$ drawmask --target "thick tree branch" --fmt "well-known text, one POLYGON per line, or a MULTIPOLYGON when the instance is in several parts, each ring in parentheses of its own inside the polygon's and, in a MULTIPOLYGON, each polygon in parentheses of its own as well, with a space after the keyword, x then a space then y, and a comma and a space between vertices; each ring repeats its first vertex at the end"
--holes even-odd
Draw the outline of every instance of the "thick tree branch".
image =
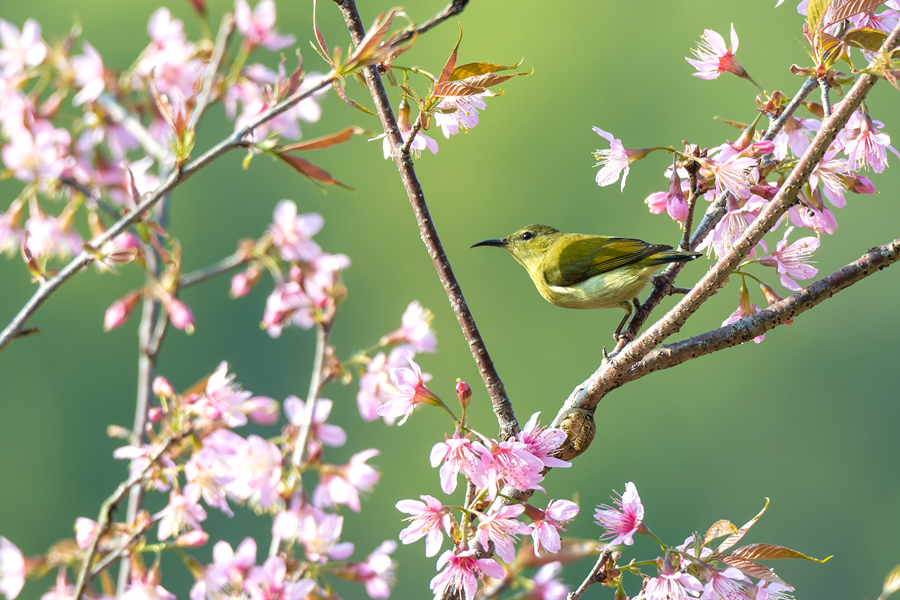
POLYGON ((619 385, 641 377, 651 372, 673 367, 689 360, 746 342, 803 313, 830 298, 835 294, 900 260, 900 238, 888 244, 872 249, 859 259, 804 289, 774 304, 754 315, 731 324, 672 344, 668 344, 654 350, 632 366, 628 373, 620 380, 619 385))
MULTIPOLYGON (((175 188, 223 154, 235 148, 245 146, 244 138, 256 128, 289 109, 322 88, 332 85, 337 77, 334 73, 329 73, 309 89, 298 92, 267 110, 247 125, 214 146, 198 158, 173 173, 153 192, 145 196, 137 207, 121 218, 104 233, 91 241, 89 245, 100 249, 108 241, 121 233, 136 222, 142 219, 144 214, 175 188)), ((42 283, 29 300, 0 335, 0 353, 13 340, 28 320, 47 298, 69 279, 90 263, 94 258, 94 254, 83 252, 65 266, 53 277, 42 283)))
MULTIPOLYGON (((365 78, 392 150, 404 186, 414 211, 422 239, 434 264, 469 346, 491 398, 494 411, 499 421, 501 439, 511 438, 520 430, 502 382, 493 364, 444 251, 429 213, 422 188, 417 178, 411 155, 398 151, 404 144, 376 65, 364 69, 365 78)), ((365 34, 354 0, 334 0, 341 10, 351 34, 354 44, 358 44, 365 34)))

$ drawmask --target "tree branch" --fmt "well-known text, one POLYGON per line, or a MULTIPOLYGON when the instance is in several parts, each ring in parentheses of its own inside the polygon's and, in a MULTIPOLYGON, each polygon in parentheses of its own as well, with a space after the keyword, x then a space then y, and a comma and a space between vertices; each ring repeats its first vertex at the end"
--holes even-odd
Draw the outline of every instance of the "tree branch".
POLYGON ((756 314, 726 326, 671 344, 665 345, 650 352, 640 361, 634 364, 618 385, 639 378, 651 372, 673 367, 686 361, 746 342, 788 321, 830 298, 835 294, 900 260, 900 238, 891 243, 872 249, 859 259, 804 289, 772 305, 756 314))
MULTIPOLYGON (((415 29, 415 34, 419 35, 426 32, 451 17, 463 12, 469 1, 470 0, 452 0, 442 11, 420 26, 415 29)), ((407 40, 414 34, 411 29, 400 34, 392 41, 398 44, 407 40)))
MULTIPOLYGON (((338 78, 332 71, 309 89, 297 92, 283 101, 273 106, 248 124, 211 148, 205 153, 168 177, 155 191, 145 196, 137 207, 121 218, 104 233, 91 241, 89 245, 100 249, 106 242, 115 237, 136 222, 142 219, 144 214, 175 188, 223 154, 235 148, 245 146, 244 138, 256 128, 292 107, 318 90, 331 85, 338 78)), ((94 254, 83 252, 74 258, 53 277, 41 284, 29 300, 0 335, 0 353, 13 340, 28 320, 51 294, 94 259, 94 254)))
MULTIPOLYGON (((458 320, 491 398, 494 411, 498 419, 501 439, 508 439, 518 433, 519 427, 502 382, 492 362, 443 249, 429 213, 422 188, 417 179, 411 156, 398 151, 404 144, 376 65, 364 69, 365 78, 392 150, 400 175, 416 217, 422 239, 426 246, 458 320)), ((334 0, 341 10, 355 45, 359 43, 365 34, 354 0, 334 0)), ((465 3, 460 3, 460 11, 465 3)))
POLYGON ((598 559, 588 575, 574 592, 570 592, 567 596, 567 600, 579 600, 590 586, 601 581, 603 571, 612 554, 611 550, 607 549, 600 554, 598 559))

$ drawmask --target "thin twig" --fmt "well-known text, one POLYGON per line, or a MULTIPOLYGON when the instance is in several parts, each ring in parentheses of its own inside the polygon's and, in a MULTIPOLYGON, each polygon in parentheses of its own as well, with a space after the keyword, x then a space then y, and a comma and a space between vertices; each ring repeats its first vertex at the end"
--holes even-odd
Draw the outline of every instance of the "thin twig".
POLYGON ((71 188, 89 199, 110 216, 116 219, 121 218, 121 212, 100 198, 99 192, 95 189, 89 188, 71 177, 65 176, 60 178, 60 183, 71 188))
POLYGON ((188 129, 194 129, 208 106, 212 92, 216 75, 220 66, 229 40, 233 32, 235 23, 233 13, 228 12, 223 16, 212 53, 203 78, 201 90, 194 110, 190 117, 188 124, 188 129))
POLYGON ((133 136, 148 155, 161 164, 170 158, 171 153, 151 135, 139 120, 107 93, 101 93, 97 100, 103 105, 110 117, 114 122, 122 125, 125 130, 133 136))
POLYGON ((238 252, 219 261, 208 267, 203 268, 184 275, 180 278, 179 289, 194 285, 208 280, 238 267, 250 261, 252 257, 246 255, 246 253, 238 252))
MULTIPOLYGON (((426 32, 448 19, 458 14, 462 13, 469 1, 470 0, 452 0, 443 10, 420 26, 415 29, 415 34, 419 35, 426 32)), ((399 34, 399 35, 391 41, 397 45, 409 39, 413 34, 413 30, 408 30, 399 34)))
POLYGON ((171 436, 163 441, 155 451, 147 457, 149 461, 147 467, 141 471, 133 474, 125 481, 119 485, 113 493, 102 503, 100 512, 97 521, 97 525, 93 539, 84 557, 77 579, 73 596, 74 600, 81 600, 87 586, 95 574, 91 571, 91 566, 101 539, 111 526, 111 517, 112 513, 128 492, 132 488, 142 482, 147 473, 153 468, 159 459, 175 441, 180 440, 182 436, 171 436))
MULTIPOLYGON (((333 84, 337 77, 334 73, 330 73, 314 84, 308 89, 298 92, 267 110, 247 125, 226 138, 211 148, 205 153, 168 177, 155 191, 145 196, 136 208, 121 218, 105 232, 90 242, 91 246, 98 248, 141 219, 143 215, 176 187, 223 154, 235 148, 246 145, 243 139, 256 128, 292 107, 317 91, 333 84)), ((74 258, 54 276, 41 284, 29 300, 0 335, 0 353, 4 349, 47 298, 69 279, 96 258, 93 254, 83 252, 74 258)))
POLYGON ((579 600, 581 597, 590 586, 601 581, 601 574, 610 558, 612 554, 611 550, 605 549, 600 555, 597 561, 588 575, 575 591, 569 593, 566 600, 579 600))
MULTIPOLYGON (((416 217, 422 239, 431 258, 481 374, 492 401, 493 409, 498 419, 501 439, 507 439, 516 435, 519 427, 502 382, 493 364, 450 265, 430 216, 422 188, 417 178, 410 154, 402 154, 399 150, 403 145, 398 126, 376 67, 366 67, 364 71, 365 78, 392 150, 400 175, 416 217)), ((355 44, 359 43, 365 34, 354 0, 334 0, 341 10, 355 44)))
POLYGON ((297 436, 292 457, 292 465, 298 469, 303 463, 317 401, 325 379, 323 371, 325 364, 325 357, 333 324, 333 320, 329 320, 319 324, 317 328, 317 342, 308 395, 306 400, 305 411, 297 436))

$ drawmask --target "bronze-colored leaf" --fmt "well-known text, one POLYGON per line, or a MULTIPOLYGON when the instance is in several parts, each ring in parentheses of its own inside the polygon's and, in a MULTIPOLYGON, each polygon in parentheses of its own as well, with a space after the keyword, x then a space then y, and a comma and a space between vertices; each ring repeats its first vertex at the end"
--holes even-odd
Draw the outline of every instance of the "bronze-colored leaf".
POLYGON ((773 570, 759 563, 749 560, 731 556, 721 557, 721 560, 730 566, 738 569, 743 573, 748 576, 754 577, 772 583, 777 583, 783 585, 790 585, 775 574, 773 570))
POLYGON ((719 520, 709 528, 704 537, 703 545, 707 544, 711 541, 725 535, 734 534, 738 532, 737 528, 728 520, 719 520))
POLYGON ((767 544, 760 543, 744 546, 733 551, 730 556, 748 559, 758 560, 763 559, 783 559, 788 558, 803 559, 815 562, 824 563, 832 557, 830 556, 824 559, 817 559, 779 545, 767 544))
POLYGON ((370 115, 377 116, 377 114, 356 102, 348 97, 344 88, 343 82, 335 79, 334 84, 334 88, 338 96, 347 104, 354 108, 370 115))
POLYGON ((766 497, 766 503, 762 510, 752 519, 743 526, 734 534, 725 539, 718 547, 715 552, 716 554, 720 554, 732 547, 737 543, 764 513, 769 504, 769 499, 766 497))
POLYGON ((885 0, 833 0, 831 8, 831 14, 829 19, 829 23, 825 25, 826 27, 830 25, 864 12, 874 11, 877 7, 884 3, 885 0))
POLYGON ((484 92, 487 88, 506 81, 517 76, 526 76, 532 74, 529 72, 523 72, 514 74, 500 75, 489 73, 471 77, 461 80, 436 84, 433 91, 433 95, 439 97, 448 97, 472 95, 484 92))
POLYGON ((863 27, 852 30, 845 35, 843 39, 845 43, 851 46, 872 52, 877 52, 887 37, 886 33, 875 29, 863 27))
POLYGON ((275 154, 287 164, 306 177, 316 182, 332 185, 336 185, 352 191, 356 190, 337 180, 326 171, 319 167, 300 157, 287 153, 279 152, 275 154))
POLYGON ((826 69, 830 68, 845 54, 844 43, 828 33, 821 32, 818 39, 818 60, 826 69))
POLYGON ((386 14, 379 15, 372 27, 360 42, 353 54, 352 59, 359 62, 365 62, 380 44, 389 30, 394 17, 399 10, 398 8, 393 8, 386 14))
POLYGON ((890 571, 885 580, 882 593, 877 600, 883 600, 900 589, 900 564, 890 571))
POLYGON ((304 142, 277 147, 276 150, 280 152, 286 152, 303 151, 323 149, 342 143, 349 141, 353 135, 361 135, 359 134, 370 133, 359 127, 352 126, 346 128, 340 132, 304 142))
POLYGON ((462 36, 462 29, 460 25, 460 34, 458 40, 446 62, 436 82, 441 83, 448 81, 456 65, 458 48, 461 42, 462 36))
POLYGON ((482 62, 474 62, 461 65, 455 68, 449 76, 449 81, 464 79, 468 77, 506 70, 512 70, 517 68, 521 65, 522 61, 512 65, 502 65, 498 63, 482 62))

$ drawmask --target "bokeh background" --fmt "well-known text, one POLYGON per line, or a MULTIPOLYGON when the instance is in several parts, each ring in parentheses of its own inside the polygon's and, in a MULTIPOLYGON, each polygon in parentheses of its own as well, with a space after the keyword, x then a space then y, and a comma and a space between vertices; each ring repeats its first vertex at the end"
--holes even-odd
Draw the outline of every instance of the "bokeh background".
MULTIPOLYGON (((627 236, 676 245, 680 232, 668 217, 648 215, 643 198, 666 187, 667 154, 659 153, 633 166, 626 190, 596 187, 593 150, 608 147, 590 128, 610 130, 629 147, 680 145, 682 139, 712 147, 738 134, 715 116, 746 122, 755 118, 754 87, 730 75, 713 82, 695 79, 684 59, 705 27, 726 34, 733 21, 742 40, 737 58, 764 87, 792 95, 801 83, 787 67, 809 63, 795 6, 772 7, 772 0, 623 3, 592 0, 502 3, 474 0, 461 17, 424 36, 398 62, 438 72, 464 27, 459 61, 523 62, 535 74, 504 83, 505 95, 490 100, 478 128, 447 141, 435 130, 441 151, 416 163, 442 242, 521 421, 537 410, 549 421, 569 392, 596 368, 620 313, 564 311, 541 300, 523 270, 501 251, 468 246, 538 221, 564 230, 627 236)), ((568 532, 586 539, 600 534, 590 515, 627 481, 635 482, 646 507, 646 523, 671 544, 724 518, 743 524, 771 498, 770 509, 745 540, 781 544, 830 561, 771 564, 805 598, 875 599, 887 572, 900 561, 900 419, 896 298, 900 273, 889 268, 767 335, 763 345, 747 344, 644 378, 610 394, 597 409, 598 437, 570 470, 553 470, 534 502, 578 497, 583 510, 568 532)), ((279 199, 295 199, 301 210, 324 214, 325 227, 316 239, 326 251, 347 253, 354 263, 344 276, 350 294, 340 309, 333 339, 339 357, 349 357, 395 327, 408 302, 417 299, 434 312, 440 352, 419 358, 436 392, 451 400, 457 376, 473 384, 473 425, 496 432, 487 395, 419 235, 393 163, 382 159, 381 144, 360 138, 311 158, 359 191, 319 190, 283 166, 260 156, 243 172, 240 153, 229 154, 179 188, 172 199, 170 232, 182 241, 186 272, 232 253, 238 239, 262 234, 279 199)), ((120 276, 81 273, 54 295, 30 322, 44 332, 13 343, 0 358, 0 532, 29 554, 39 554, 61 537, 71 537, 75 517, 95 517, 100 503, 126 475, 126 465, 110 456, 120 442, 105 437, 107 424, 131 425, 135 392, 137 320, 111 333, 101 331, 106 306, 142 282, 138 269, 126 266, 120 276)), ((183 389, 227 360, 246 389, 280 399, 307 391, 314 335, 294 328, 273 340, 258 328, 270 281, 242 300, 230 300, 226 277, 184 291, 197 319, 195 335, 170 332, 160 356, 159 372, 183 389)), ((384 539, 395 539, 402 525, 394 502, 423 494, 441 496, 437 474, 428 465, 428 449, 451 429, 439 411, 420 410, 403 428, 362 422, 355 407, 356 385, 333 385, 323 393, 337 404, 332 418, 349 432, 352 443, 325 456, 339 465, 360 449, 377 447, 382 478, 357 515, 345 510, 345 538, 356 543, 360 560, 384 539)), ((127 68, 147 42, 146 23, 156 2, 30 0, 3 4, 2 17, 20 26, 28 16, 40 20, 45 40, 57 39, 77 20, 110 68, 127 68)), ((874 177, 880 196, 852 196, 836 215, 841 229, 816 254, 822 275, 897 237, 900 212, 897 158, 888 173, 874 177)), ((421 544, 398 548, 396 599, 426 598, 434 567, 421 544)), ((211 544, 197 554, 207 560, 213 540, 236 544, 249 534, 268 547, 270 520, 240 509, 232 520, 210 511, 211 544)), ((0 321, 7 323, 35 289, 20 259, 0 260, 0 321)), ((377 119, 351 109, 332 94, 323 100, 323 120, 303 127, 307 139, 353 124, 378 131, 377 119)), ((279 29, 296 34, 310 71, 322 65, 310 48, 312 2, 281 2, 278 7, 279 29)), ((680 334, 689 336, 718 326, 738 305, 734 280, 690 320, 680 334)), ((869 98, 870 111, 900 140, 899 93, 882 83, 869 98)), ((231 131, 220 105, 208 111, 195 148, 200 152, 231 131)), ((323 0, 318 21, 329 43, 347 45, 347 34, 336 7, 323 0)), ((192 580, 176 559, 166 559, 163 583, 183 599, 192 580)), ((421 22, 443 7, 442 0, 410 0, 404 8, 421 22)), ((655 544, 642 537, 624 558, 655 558, 655 544)), ((566 566, 563 579, 576 586, 591 567, 587 561, 566 566)), ((681 286, 697 280, 710 263, 699 259, 682 271, 681 286)), ((22 598, 36 599, 52 584, 53 576, 26 585, 22 598)), ((188 2, 163 2, 197 32, 188 2)), ((391 5, 364 0, 359 5, 366 23, 391 5)), ((3 209, 19 191, 19 183, 0 183, 3 209)), ((371 107, 365 90, 350 81, 350 95, 371 107)), ((210 0, 213 24, 231 5, 210 0)), ((337 588, 347 598, 364 596, 361 587, 337 588)), ((771 271, 756 271, 786 295, 771 271)), ((156 511, 166 498, 150 495, 147 506, 156 511)), ((592 589, 591 597, 611 597, 612 590, 592 589)), ((261 52, 256 58, 274 66, 275 57, 261 52)))

